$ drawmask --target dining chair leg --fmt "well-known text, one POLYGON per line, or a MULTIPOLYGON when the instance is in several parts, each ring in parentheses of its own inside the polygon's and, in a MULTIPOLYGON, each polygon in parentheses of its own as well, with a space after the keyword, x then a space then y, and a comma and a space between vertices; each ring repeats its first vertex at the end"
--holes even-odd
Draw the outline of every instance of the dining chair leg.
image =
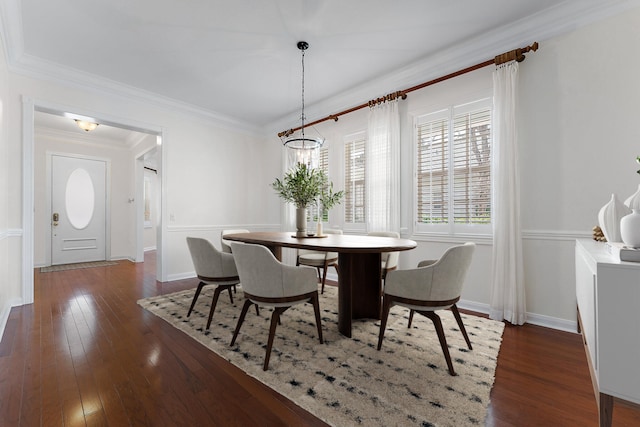
POLYGON ((317 292, 313 294, 311 300, 314 310, 315 315, 318 334, 320 343, 323 344, 323 339, 321 323, 320 311, 319 304, 319 298, 317 292))
POLYGON ((290 307, 275 307, 272 314, 269 333, 267 346, 263 368, 265 372, 268 368, 269 361, 276 328, 279 321, 280 315, 290 307))
POLYGON ((247 312, 249 308, 253 303, 250 299, 246 299, 243 305, 239 319, 234 332, 230 346, 233 346, 235 342, 239 332, 242 324, 245 318, 247 312))
POLYGON ((451 309, 466 342, 468 346, 469 350, 472 350, 472 346, 465 327, 457 307, 456 304, 453 304, 450 309, 451 309))
POLYGON ((206 330, 209 330, 212 319, 219 296, 222 290, 225 288, 221 286, 217 286, 214 292, 213 300, 211 306, 210 310, 206 327, 206 330))
POLYGON ((205 285, 205 283, 201 281, 198 285, 198 286, 195 293, 190 307, 188 312, 187 317, 189 317, 193 309, 200 294, 202 289, 205 285))
POLYGON ((322 272, 323 272, 322 277, 321 295, 322 293, 323 295, 326 279, 327 271, 328 267, 326 259, 324 265, 322 272))
POLYGON ((412 309, 410 309, 410 311, 408 323, 408 328, 411 328, 413 318, 414 314, 414 310, 412 309))
POLYGON ((440 317, 436 313, 432 311, 419 311, 419 313, 432 320, 434 324, 440 343, 443 352, 446 360, 449 372, 452 377, 457 375, 454 370, 447 344, 446 339, 440 317))
POLYGON ((381 319, 379 335, 377 350, 380 350, 384 336, 385 331, 389 313, 392 301, 391 297, 385 294, 383 297, 382 313, 380 319, 381 319))
POLYGON ((230 300, 231 304, 233 305, 234 302, 233 299, 232 287, 236 285, 232 285, 230 286, 224 286, 224 288, 228 289, 230 300))

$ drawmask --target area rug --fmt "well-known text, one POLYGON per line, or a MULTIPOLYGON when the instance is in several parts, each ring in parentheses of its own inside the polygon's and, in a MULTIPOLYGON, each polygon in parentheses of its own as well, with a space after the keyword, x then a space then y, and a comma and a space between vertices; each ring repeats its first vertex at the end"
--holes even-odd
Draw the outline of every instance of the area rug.
POLYGON ((270 309, 261 309, 259 317, 252 308, 248 313, 235 345, 229 345, 243 302, 241 288, 232 306, 226 293, 220 296, 210 331, 204 331, 214 287, 204 289, 191 316, 186 317, 194 292, 186 291, 139 300, 139 305, 178 328, 247 373, 331 425, 338 426, 465 426, 484 425, 503 329, 503 323, 475 316, 461 315, 474 348, 469 351, 450 310, 440 312, 457 377, 450 376, 432 322, 416 314, 411 329, 407 328, 408 310, 398 306, 392 308, 381 351, 376 350, 380 322, 373 320, 354 321, 352 338, 346 338, 337 331, 337 287, 327 287, 320 299, 324 344, 319 343, 311 304, 299 305, 285 312, 277 329, 268 372, 262 370, 271 313, 270 309))
POLYGON ((91 262, 79 263, 68 264, 56 265, 45 267, 40 267, 40 272, 43 273, 69 270, 85 268, 100 267, 116 265, 118 264, 118 262, 112 261, 99 261, 95 262, 91 262))

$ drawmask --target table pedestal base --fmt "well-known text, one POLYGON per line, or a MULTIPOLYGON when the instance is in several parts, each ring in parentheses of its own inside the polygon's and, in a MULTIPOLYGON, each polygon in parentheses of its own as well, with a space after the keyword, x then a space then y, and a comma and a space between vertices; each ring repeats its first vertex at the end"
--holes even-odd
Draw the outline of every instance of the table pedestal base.
POLYGON ((381 272, 381 253, 339 253, 339 286, 339 310, 338 325, 340 333, 351 338, 352 319, 368 318, 373 319, 380 319, 382 291, 381 272))

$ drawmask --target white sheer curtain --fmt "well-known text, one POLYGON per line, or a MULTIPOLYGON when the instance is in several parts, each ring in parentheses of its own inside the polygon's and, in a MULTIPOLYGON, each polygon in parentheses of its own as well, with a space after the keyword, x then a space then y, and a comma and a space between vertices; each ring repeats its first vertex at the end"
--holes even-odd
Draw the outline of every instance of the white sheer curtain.
POLYGON ((526 320, 525 294, 520 217, 520 183, 518 167, 516 112, 517 97, 518 63, 510 62, 497 67, 493 75, 494 93, 494 161, 492 169, 494 175, 493 246, 492 284, 490 306, 490 318, 497 320, 506 320, 513 324, 522 325, 526 320))
POLYGON ((365 157, 366 161, 365 176, 366 191, 365 196, 367 207, 366 215, 367 231, 399 231, 400 225, 400 190, 399 186, 400 150, 400 132, 398 104, 397 100, 382 103, 370 109, 368 120, 368 128, 367 141, 365 145, 365 157))

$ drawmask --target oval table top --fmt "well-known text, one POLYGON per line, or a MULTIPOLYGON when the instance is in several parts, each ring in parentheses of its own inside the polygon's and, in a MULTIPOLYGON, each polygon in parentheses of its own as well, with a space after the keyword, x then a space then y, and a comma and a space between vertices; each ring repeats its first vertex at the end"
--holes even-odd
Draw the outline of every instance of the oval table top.
POLYGON ((294 237, 295 232, 251 232, 225 235, 225 240, 229 240, 263 245, 315 250, 346 253, 368 253, 402 251, 414 249, 417 245, 416 241, 400 238, 362 235, 331 234, 321 237, 294 237))

